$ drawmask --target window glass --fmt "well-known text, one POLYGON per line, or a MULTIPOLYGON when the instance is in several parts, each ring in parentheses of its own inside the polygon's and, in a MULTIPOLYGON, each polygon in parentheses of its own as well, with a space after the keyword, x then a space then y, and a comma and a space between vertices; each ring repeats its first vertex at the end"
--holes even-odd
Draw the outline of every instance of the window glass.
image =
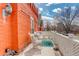
POLYGON ((31 33, 34 33, 34 18, 32 17, 30 17, 31 21, 31 33))

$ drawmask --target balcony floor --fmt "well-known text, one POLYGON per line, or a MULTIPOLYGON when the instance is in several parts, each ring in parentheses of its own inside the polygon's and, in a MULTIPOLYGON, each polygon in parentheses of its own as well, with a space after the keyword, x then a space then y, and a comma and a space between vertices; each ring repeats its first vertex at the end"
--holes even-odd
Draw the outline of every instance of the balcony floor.
MULTIPOLYGON (((41 53, 41 49, 37 48, 38 47, 40 46, 38 45, 34 47, 33 46, 31 43, 29 46, 25 48, 23 52, 22 52, 17 56, 42 56, 41 53)), ((60 51, 54 51, 54 54, 51 56, 61 56, 59 52, 60 51)), ((48 55, 43 55, 43 56, 47 56, 48 55)))

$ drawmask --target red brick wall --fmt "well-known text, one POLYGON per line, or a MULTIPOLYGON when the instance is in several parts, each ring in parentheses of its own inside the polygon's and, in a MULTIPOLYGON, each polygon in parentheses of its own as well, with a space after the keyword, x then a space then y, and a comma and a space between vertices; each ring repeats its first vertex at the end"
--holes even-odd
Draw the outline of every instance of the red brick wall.
POLYGON ((2 9, 4 8, 5 4, 0 4, 0 55, 3 55, 5 51, 6 48, 10 48, 11 46, 11 34, 10 21, 10 16, 6 17, 6 22, 4 24, 4 20, 2 14, 2 9))
POLYGON ((18 20, 17 16, 18 18, 18 13, 17 12, 18 8, 16 3, 14 4, 15 3, 11 4, 13 10, 11 16, 11 20, 10 18, 11 22, 11 49, 18 50, 18 20))
POLYGON ((11 4, 12 8, 13 11, 12 11, 11 15, 7 16, 6 21, 4 24, 3 21, 4 20, 2 16, 2 8, 4 8, 6 4, 0 4, 0 55, 3 55, 5 53, 5 49, 8 48, 13 49, 19 51, 23 49, 25 45, 27 46, 31 41, 29 34, 31 31, 30 32, 31 28, 30 25, 31 27, 30 16, 33 16, 34 18, 35 26, 34 24, 35 28, 34 26, 36 32, 37 30, 38 32, 38 27, 37 23, 38 17, 37 18, 38 14, 37 12, 37 15, 35 14, 37 11, 37 9, 30 7, 29 4, 18 4, 14 3, 16 4, 13 3, 11 4), (34 10, 35 11, 32 10, 33 8, 34 10))

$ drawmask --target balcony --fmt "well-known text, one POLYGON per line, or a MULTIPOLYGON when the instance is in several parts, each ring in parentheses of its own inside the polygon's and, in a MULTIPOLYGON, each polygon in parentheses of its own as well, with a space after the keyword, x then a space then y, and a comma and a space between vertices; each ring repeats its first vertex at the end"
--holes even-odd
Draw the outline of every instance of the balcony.
POLYGON ((32 39, 32 43, 26 48, 25 48, 23 52, 18 55, 32 56, 79 56, 79 48, 78 50, 79 46, 79 41, 76 39, 66 36, 63 35, 53 31, 46 31, 48 32, 44 31, 46 32, 37 32, 39 33, 36 32, 35 34, 31 35, 32 39), (47 48, 43 47, 42 49, 42 45, 41 47, 39 43, 44 39, 42 38, 47 38, 52 39, 50 40, 54 42, 53 50, 52 48, 47 48), (55 50, 55 48, 56 48, 56 49, 55 50), (57 51, 57 49, 58 49, 58 50, 57 51), (43 50, 44 50, 44 51, 43 52, 43 50))

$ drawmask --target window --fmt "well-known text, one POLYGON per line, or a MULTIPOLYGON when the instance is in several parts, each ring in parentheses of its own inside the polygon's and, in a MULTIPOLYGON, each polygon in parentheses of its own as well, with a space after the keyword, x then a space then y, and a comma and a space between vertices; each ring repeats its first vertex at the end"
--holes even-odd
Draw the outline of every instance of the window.
POLYGON ((34 18, 32 17, 30 17, 31 21, 31 33, 34 33, 34 18))
POLYGON ((6 21, 6 13, 4 7, 2 11, 3 20, 4 24, 6 21))

